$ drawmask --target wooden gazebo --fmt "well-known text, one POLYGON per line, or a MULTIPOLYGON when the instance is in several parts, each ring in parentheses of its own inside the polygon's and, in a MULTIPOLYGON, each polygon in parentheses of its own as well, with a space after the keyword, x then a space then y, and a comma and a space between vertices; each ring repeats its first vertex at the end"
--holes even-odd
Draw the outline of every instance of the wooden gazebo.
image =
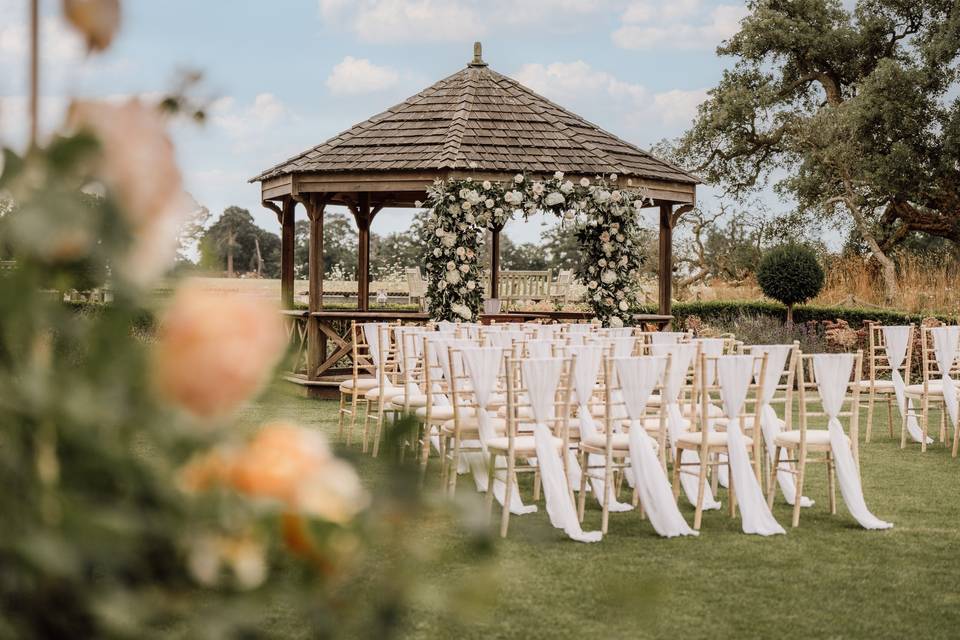
MULTIPOLYGON (((369 312, 370 224, 384 207, 410 207, 426 199, 425 187, 437 179, 471 177, 476 180, 509 181, 517 172, 545 178, 560 170, 573 179, 618 173, 620 185, 645 188, 659 209, 659 313, 671 314, 672 229, 682 207, 695 204, 696 177, 603 130, 487 66, 476 43, 472 60, 465 68, 387 110, 310 149, 264 171, 250 181, 260 183, 262 204, 276 213, 282 227, 281 266, 282 298, 285 308, 293 307, 294 253, 294 214, 297 203, 303 204, 310 222, 309 279, 309 310, 306 316, 306 378, 314 381, 344 354, 345 344, 328 356, 325 342, 335 334, 324 331, 321 320, 332 312, 323 312, 323 218, 326 205, 345 205, 354 215, 359 232, 357 312, 339 312, 359 319, 378 315, 369 312)), ((499 266, 498 233, 493 233, 491 295, 496 296, 499 266)))

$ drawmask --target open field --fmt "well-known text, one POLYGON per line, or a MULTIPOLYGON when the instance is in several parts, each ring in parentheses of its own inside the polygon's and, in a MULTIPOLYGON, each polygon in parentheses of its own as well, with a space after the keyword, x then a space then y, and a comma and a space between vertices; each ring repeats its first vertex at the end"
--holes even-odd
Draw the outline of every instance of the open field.
MULTIPOLYGON (((496 542, 491 562, 474 563, 475 548, 441 516, 421 522, 414 533, 426 550, 440 550, 446 560, 438 564, 425 563, 421 579, 440 592, 475 574, 491 580, 483 593, 469 596, 490 605, 475 610, 458 625, 432 597, 417 599, 412 616, 404 621, 404 638, 722 638, 901 637, 954 638, 960 628, 960 579, 956 559, 960 536, 960 465, 937 443, 924 455, 916 445, 902 451, 886 431, 885 405, 880 404, 871 445, 861 444, 863 485, 867 503, 875 514, 896 524, 891 531, 871 532, 860 529, 848 514, 839 496, 838 516, 829 516, 822 465, 809 472, 806 493, 818 503, 803 512, 800 528, 769 539, 739 533, 739 523, 722 512, 707 512, 699 539, 661 540, 636 513, 611 514, 610 534, 598 545, 575 544, 549 525, 545 512, 512 519, 509 539, 496 542)), ((248 425, 281 415, 336 437, 336 404, 277 395, 270 403, 250 407, 243 416, 248 425)), ((350 453, 369 487, 386 481, 386 462, 359 455, 355 447, 350 453)), ((278 609, 274 630, 284 638, 308 637, 278 609)), ((781 523, 789 524, 789 508, 779 499, 774 514, 781 523)), ((599 509, 590 506, 584 528, 598 528, 599 509)), ((458 493, 473 494, 472 482, 465 478, 458 493)), ((428 487, 436 487, 436 466, 429 473, 428 487)), ((682 512, 692 520, 692 509, 683 501, 682 512)))

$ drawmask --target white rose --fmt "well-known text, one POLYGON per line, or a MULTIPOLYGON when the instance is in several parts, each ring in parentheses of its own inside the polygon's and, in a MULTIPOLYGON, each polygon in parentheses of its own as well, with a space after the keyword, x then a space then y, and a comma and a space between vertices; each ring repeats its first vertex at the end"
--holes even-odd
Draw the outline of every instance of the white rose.
POLYGON ((435 235, 442 238, 443 237, 445 232, 442 228, 437 228, 435 231, 435 235))
POLYGON ((458 247, 456 250, 456 255, 461 258, 465 256, 466 250, 464 247, 458 247))
POLYGON ((620 202, 622 198, 621 192, 617 190, 616 190, 611 193, 611 199, 615 202, 620 202))
POLYGON ((613 245, 608 242, 601 244, 601 248, 604 253, 609 256, 612 253, 613 249, 613 245))
POLYGON ((494 207, 495 203, 493 199, 488 199, 485 201, 485 205, 487 209, 490 209, 494 207))
POLYGON ((500 216, 503 215, 504 211, 501 207, 498 207, 494 209, 494 213, 496 216, 500 216))
POLYGON ((450 234, 442 237, 441 242, 444 247, 448 248, 452 248, 456 242, 456 235, 450 234))
POLYGON ((468 280, 466 284, 467 289, 473 291, 476 287, 476 282, 472 280, 468 280))
POLYGON ((441 249, 439 248, 435 248, 433 252, 433 255, 436 257, 440 257, 442 253, 441 249))
POLYGON ((537 182, 533 184, 532 190, 535 195, 541 195, 545 192, 545 187, 542 182, 537 182))
POLYGON ((544 200, 544 203, 548 206, 554 206, 565 203, 565 198, 561 193, 557 192, 552 192, 548 194, 544 200))
POLYGON ((490 190, 492 186, 490 181, 484 181, 482 184, 482 188, 485 190, 490 190))
POLYGON ((593 280, 589 282, 588 287, 590 289, 596 289, 599 285, 599 283, 595 280, 593 280))
POLYGON ((557 180, 562 180, 565 174, 561 171, 556 171, 554 174, 554 178, 557 180))
POLYGON ((621 300, 618 306, 621 311, 626 311, 629 309, 629 305, 627 301, 625 300, 621 300))
POLYGON ((446 268, 449 272, 449 270, 453 270, 456 268, 456 264, 452 261, 448 261, 446 264, 446 268))
POLYGON ((465 217, 465 219, 468 223, 473 224, 476 220, 475 216, 471 213, 468 213, 465 217))
POLYGON ((459 270, 464 273, 464 274, 468 272, 470 268, 468 264, 462 264, 459 266, 459 270))
POLYGON ((459 271, 455 270, 450 270, 452 271, 447 271, 445 278, 446 282, 452 285, 456 285, 460 282, 461 278, 459 271))
POLYGON ((465 211, 469 211, 472 206, 470 202, 465 200, 462 204, 462 209, 465 211))
POLYGON ((560 187, 560 189, 563 193, 568 194, 574 189, 574 184, 570 180, 566 180, 560 187))
POLYGON ((610 269, 605 269, 601 274, 601 281, 605 284, 612 284, 616 282, 618 278, 616 272, 610 269))
POLYGON ((599 189, 594 192, 593 197, 594 201, 599 204, 603 204, 610 200, 611 195, 610 192, 603 189, 599 189))
POLYGON ((612 181, 616 181, 618 180, 618 176, 616 173, 612 173, 611 175, 610 173, 610 180, 612 181))
POLYGON ((518 184, 523 182, 525 177, 521 174, 516 174, 514 178, 514 182, 518 184))
POLYGON ((580 181, 580 185, 583 187, 587 187, 591 184, 590 183, 589 179, 584 177, 580 181))
POLYGON ((607 263, 606 259, 602 258, 598 260, 598 265, 601 267, 606 267, 607 263))
POLYGON ((414 202, 416 208, 421 208, 422 206, 422 202, 418 200, 416 200, 415 203, 414 202))
POLYGON ((459 191, 459 195, 460 199, 465 200, 467 199, 469 191, 465 188, 463 188, 459 191))
POLYGON ((438 289, 442 290, 446 288, 447 284, 445 280, 440 280, 437 284, 438 289))
POLYGON ((453 216, 457 216, 461 213, 461 209, 460 205, 456 204, 454 204, 449 207, 449 213, 453 216))
POLYGON ((616 328, 623 327, 624 325, 623 320, 617 316, 611 316, 609 319, 609 326, 616 328))

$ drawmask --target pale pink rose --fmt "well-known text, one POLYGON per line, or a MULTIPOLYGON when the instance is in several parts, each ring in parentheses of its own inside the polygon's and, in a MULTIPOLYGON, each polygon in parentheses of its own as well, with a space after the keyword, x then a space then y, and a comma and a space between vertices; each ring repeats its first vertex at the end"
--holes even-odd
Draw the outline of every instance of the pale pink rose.
POLYGON ((171 265, 175 255, 177 232, 189 212, 198 205, 183 190, 181 174, 175 161, 174 148, 166 130, 166 123, 158 110, 135 98, 122 103, 99 101, 74 101, 70 108, 67 122, 71 128, 89 131, 99 139, 103 153, 99 174, 106 185, 117 198, 130 226, 134 240, 126 261, 117 268, 120 275, 142 286, 159 277, 171 265))
POLYGON ((223 296, 205 290, 196 283, 186 283, 176 293, 160 324, 153 354, 153 374, 157 388, 164 397, 199 417, 214 418, 228 415, 261 390, 269 378, 274 366, 283 354, 286 339, 276 307, 258 298, 233 295, 223 296))

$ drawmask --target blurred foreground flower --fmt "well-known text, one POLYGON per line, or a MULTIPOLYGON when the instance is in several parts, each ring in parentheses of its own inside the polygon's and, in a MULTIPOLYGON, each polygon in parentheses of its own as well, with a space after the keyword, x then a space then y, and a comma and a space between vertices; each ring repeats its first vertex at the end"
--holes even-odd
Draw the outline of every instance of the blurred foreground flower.
POLYGON ((217 449, 193 459, 181 472, 181 486, 187 491, 201 491, 217 486, 228 486, 244 495, 277 503, 287 511, 339 524, 347 523, 369 505, 369 498, 352 466, 333 455, 323 435, 286 422, 274 422, 263 426, 248 444, 232 449, 217 449))
POLYGON ((188 282, 178 290, 160 324, 157 341, 154 345, 153 374, 157 388, 164 397, 199 417, 209 419, 227 416, 262 389, 283 352, 285 336, 280 319, 274 306, 260 299, 238 296, 217 296, 196 283, 188 282))
POLYGON ((268 573, 265 548, 263 544, 249 537, 204 536, 194 541, 190 546, 187 562, 191 575, 201 584, 209 587, 217 585, 220 581, 222 569, 228 569, 238 587, 247 590, 257 588, 266 580, 268 573))
POLYGON ((120 7, 119 0, 63 0, 64 15, 67 19, 84 37, 89 50, 94 51, 102 51, 108 47, 119 27, 120 21, 120 7))
POLYGON ((174 261, 179 228, 196 204, 183 189, 181 175, 175 161, 174 148, 166 130, 166 123, 158 109, 134 98, 122 103, 80 100, 72 103, 68 116, 68 127, 90 132, 101 142, 102 162, 99 174, 118 200, 127 219, 133 236, 133 243, 116 273, 141 286, 148 284, 166 271, 174 261))

